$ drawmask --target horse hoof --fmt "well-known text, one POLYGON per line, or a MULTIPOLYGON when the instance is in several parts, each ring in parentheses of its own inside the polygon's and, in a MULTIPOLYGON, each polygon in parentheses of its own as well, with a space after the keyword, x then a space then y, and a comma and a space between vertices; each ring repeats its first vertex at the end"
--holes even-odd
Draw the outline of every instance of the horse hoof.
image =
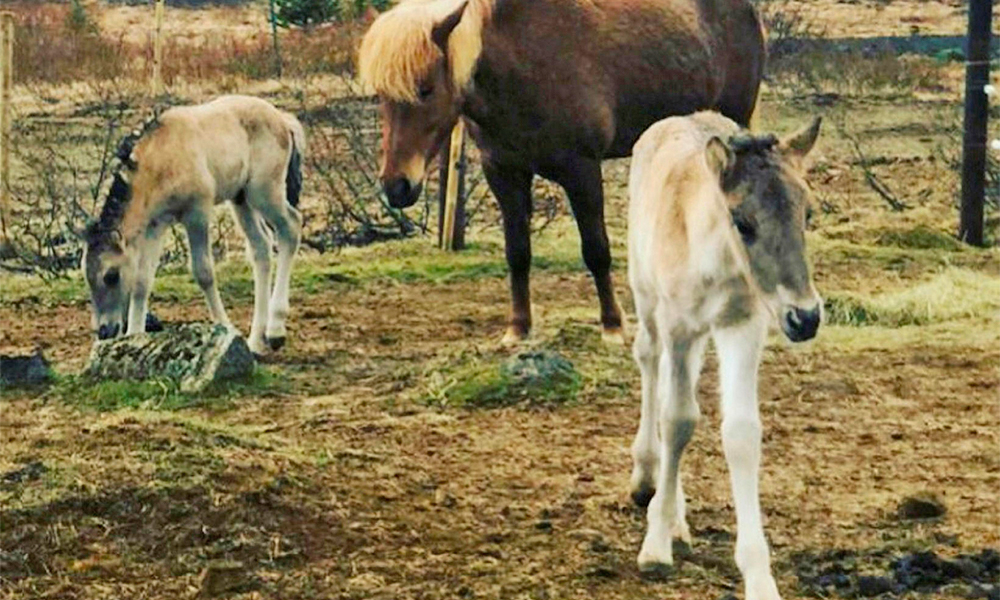
POLYGON ((663 580, 668 579, 673 572, 673 564, 664 562, 660 560, 654 560, 644 561, 641 556, 638 562, 638 566, 640 573, 643 578, 657 580, 663 580))
POLYGON ((655 494, 655 488, 647 484, 644 484, 632 492, 631 495, 632 501, 640 508, 647 508, 652 499, 655 494))
POLYGON ((281 349, 285 345, 286 339, 283 335, 279 337, 271 337, 267 338, 268 344, 272 350, 276 351, 281 349))
POLYGON ((602 341, 609 346, 621 347, 626 345, 623 329, 620 327, 611 327, 602 329, 602 341))
POLYGON ((520 329, 514 326, 508 327, 501 341, 501 345, 506 346, 514 346, 519 344, 527 339, 527 332, 520 329))

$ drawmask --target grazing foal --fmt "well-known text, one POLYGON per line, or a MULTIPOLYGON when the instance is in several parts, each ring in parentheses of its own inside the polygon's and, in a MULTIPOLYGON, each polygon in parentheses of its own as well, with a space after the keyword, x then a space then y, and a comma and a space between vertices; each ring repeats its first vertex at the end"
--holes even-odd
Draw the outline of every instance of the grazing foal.
POLYGON ((803 160, 816 142, 820 120, 780 143, 774 136, 752 137, 732 121, 714 112, 700 112, 691 116, 667 118, 650 127, 635 145, 629 183, 629 276, 639 323, 633 351, 642 375, 641 423, 633 445, 632 497, 640 505, 647 505, 648 528, 638 559, 640 570, 656 570, 672 564, 672 536, 690 542, 679 472, 680 458, 700 416, 695 391, 707 339, 713 338, 720 360, 724 452, 729 466, 737 516, 736 562, 744 578, 747 600, 776 600, 780 597, 770 570, 769 552, 762 525, 758 491, 761 432, 757 395, 757 372, 769 324, 778 316, 785 335, 795 343, 815 336, 821 319, 821 300, 811 281, 805 250, 804 231, 809 210, 809 191, 802 177, 803 160))
POLYGON ((162 248, 162 234, 171 222, 180 221, 188 234, 194 277, 204 293, 213 322, 230 325, 215 283, 209 235, 210 216, 214 204, 231 200, 240 226, 246 237, 254 275, 254 313, 248 344, 255 354, 282 347, 286 334, 285 322, 289 309, 289 285, 292 262, 300 242, 301 216, 296 208, 301 187, 300 163, 305 147, 304 131, 298 120, 261 99, 243 96, 226 96, 202 105, 169 109, 138 132, 126 137, 117 151, 123 167, 114 175, 112 186, 98 221, 87 228, 83 266, 93 301, 95 326, 101 339, 145 331, 148 298, 162 248), (271 242, 264 225, 273 232, 278 251, 273 293, 270 297, 271 242))

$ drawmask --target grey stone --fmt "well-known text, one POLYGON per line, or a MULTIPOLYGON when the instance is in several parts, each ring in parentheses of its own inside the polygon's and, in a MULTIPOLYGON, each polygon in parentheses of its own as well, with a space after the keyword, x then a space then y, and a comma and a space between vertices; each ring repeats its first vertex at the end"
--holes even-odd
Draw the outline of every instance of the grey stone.
POLYGON ((18 356, 14 355, 0 355, 0 389, 9 388, 18 388, 39 386, 52 381, 52 373, 46 360, 40 350, 36 350, 35 354, 18 356))
POLYGON ((217 382, 245 378, 253 374, 255 359, 244 339, 236 330, 224 326, 200 323, 167 326, 163 332, 122 337, 96 342, 92 349, 85 375, 101 379, 141 380, 153 378, 167 378, 178 382, 181 392, 196 393, 217 382))

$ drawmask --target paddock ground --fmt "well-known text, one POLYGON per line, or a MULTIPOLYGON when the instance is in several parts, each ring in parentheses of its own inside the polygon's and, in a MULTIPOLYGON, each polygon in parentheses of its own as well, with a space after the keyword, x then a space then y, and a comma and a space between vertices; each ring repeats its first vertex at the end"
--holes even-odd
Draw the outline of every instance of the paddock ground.
MULTIPOLYGON (((78 274, 50 283, 0 274, 0 352, 42 347, 61 377, 45 392, 4 392, 0 399, 0 598, 130 599, 227 598, 557 599, 572 598, 716 600, 743 592, 732 556, 735 519, 720 441, 715 359, 710 354, 698 390, 704 416, 683 464, 694 542, 667 579, 644 579, 634 565, 646 520, 628 499, 629 448, 639 416, 639 377, 628 348, 603 345, 598 332, 596 296, 580 259, 573 221, 565 214, 534 238, 536 329, 526 348, 550 348, 568 357, 583 377, 575 399, 493 407, 459 403, 452 391, 516 353, 499 345, 508 298, 500 230, 485 218, 468 234, 473 246, 459 255, 439 252, 429 236, 322 255, 303 250, 295 271, 289 345, 266 361, 255 380, 202 398, 182 397, 167 385, 88 385, 73 376, 85 363, 92 337, 85 286, 78 274)), ((796 347, 773 337, 762 366, 760 393, 765 433, 761 493, 776 578, 785 599, 817 595, 809 580, 819 572, 892 577, 892 560, 926 550, 949 558, 1000 547, 1000 366, 1000 250, 966 248, 952 241, 958 181, 953 166, 961 69, 912 61, 901 74, 918 78, 916 92, 865 72, 843 73, 846 83, 825 83, 833 97, 775 84, 764 94, 761 127, 787 133, 818 111, 827 117, 810 177, 819 210, 809 240, 819 290, 829 300, 828 322, 814 342, 796 347), (936 494, 948 511, 939 519, 905 520, 896 515, 902 499, 924 493, 936 494), (847 135, 856 137, 871 171, 908 207, 897 213, 871 189, 847 135)), ((168 322, 205 319, 208 312, 186 269, 174 265, 159 275, 152 306, 168 322)), ((620 300, 632 312, 625 279, 624 217, 626 160, 605 166, 608 213, 620 300)), ((252 298, 249 270, 239 251, 218 267, 223 300, 237 325, 248 328, 252 298)), ((882 598, 964 598, 975 589, 955 580, 933 590, 893 590, 882 598)), ((939 12, 926 12, 928 32, 955 33, 954 11, 944 3, 925 3, 939 12)), ((40 136, 71 107, 57 102, 28 118, 40 136)), ((245 87, 293 110, 299 102, 285 85, 245 87)), ((72 152, 78 121, 67 122, 56 142, 72 152)), ((196 101, 218 90, 184 89, 196 101)), ((892 12, 917 3, 891 3, 892 12)), ((304 204, 320 202, 313 189, 304 204)))

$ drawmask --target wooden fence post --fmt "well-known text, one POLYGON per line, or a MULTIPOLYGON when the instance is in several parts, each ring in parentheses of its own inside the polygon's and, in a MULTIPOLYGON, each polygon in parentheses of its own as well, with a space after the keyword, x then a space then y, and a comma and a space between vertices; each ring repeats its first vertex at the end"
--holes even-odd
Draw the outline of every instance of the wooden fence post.
POLYGON ((0 246, 9 244, 8 229, 8 221, 10 217, 10 160, 11 114, 13 67, 14 21, 13 12, 0 12, 0 237, 0 246))
POLYGON ((982 246, 983 242, 988 103, 985 87, 989 82, 989 57, 993 0, 970 0, 968 18, 967 53, 963 145, 962 186, 959 238, 968 244, 982 246))
POLYGON ((163 93, 162 68, 162 29, 164 17, 164 0, 155 0, 154 18, 153 61, 152 79, 151 82, 152 94, 155 98, 163 93))
MULTIPOLYGON (((464 179, 462 171, 462 165, 464 154, 464 123, 460 118, 452 132, 448 147, 448 158, 447 165, 443 165, 442 172, 446 177, 442 179, 441 185, 444 190, 444 201, 442 207, 442 218, 438 220, 441 225, 440 245, 443 250, 456 250, 461 248, 456 243, 456 228, 464 229, 464 214, 461 220, 457 219, 460 190, 460 180, 464 179)), ((464 246, 464 234, 462 241, 464 246)))
POLYGON ((275 0, 269 0, 269 20, 271 27, 276 76, 281 79, 283 66, 280 53, 278 37, 275 0))

